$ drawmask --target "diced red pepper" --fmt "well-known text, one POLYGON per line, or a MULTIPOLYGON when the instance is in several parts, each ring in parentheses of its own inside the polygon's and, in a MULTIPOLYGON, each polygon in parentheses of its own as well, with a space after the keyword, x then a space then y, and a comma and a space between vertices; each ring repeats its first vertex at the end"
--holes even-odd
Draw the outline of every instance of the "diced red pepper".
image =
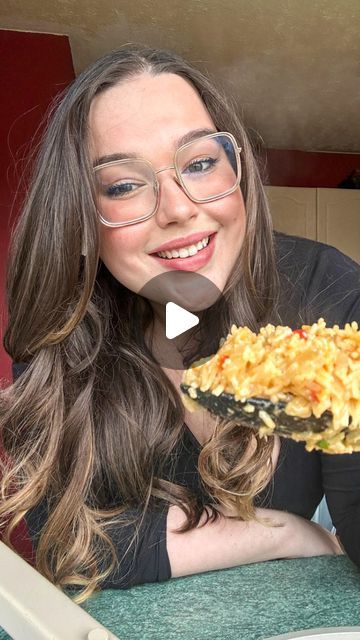
POLYGON ((319 397, 315 390, 310 390, 310 395, 312 402, 319 402, 319 397))
POLYGON ((219 359, 218 368, 222 368, 224 363, 229 357, 228 355, 223 354, 219 356, 219 359))
POLYGON ((295 334, 298 334, 300 337, 301 338, 306 340, 308 337, 307 333, 304 330, 300 329, 295 329, 297 330, 293 330, 294 335, 295 334))

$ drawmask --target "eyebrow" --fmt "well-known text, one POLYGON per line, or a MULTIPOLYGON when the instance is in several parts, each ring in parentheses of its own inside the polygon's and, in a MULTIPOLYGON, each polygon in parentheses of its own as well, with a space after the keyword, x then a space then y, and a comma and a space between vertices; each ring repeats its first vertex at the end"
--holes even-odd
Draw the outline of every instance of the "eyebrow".
MULTIPOLYGON (((137 154, 132 152, 118 152, 111 154, 102 156, 98 158, 95 158, 93 165, 94 168, 107 163, 125 159, 129 159, 133 158, 138 159, 142 157, 137 154)), ((176 145, 177 149, 183 145, 196 139, 213 133, 217 133, 216 129, 204 128, 200 128, 188 132, 177 140, 176 145)))

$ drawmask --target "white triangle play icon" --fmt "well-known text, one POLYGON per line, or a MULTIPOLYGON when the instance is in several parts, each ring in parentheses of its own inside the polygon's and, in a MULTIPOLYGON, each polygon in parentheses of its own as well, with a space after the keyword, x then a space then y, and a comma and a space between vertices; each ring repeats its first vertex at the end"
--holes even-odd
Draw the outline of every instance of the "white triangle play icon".
POLYGON ((172 339, 185 332, 199 323, 199 318, 195 315, 173 302, 168 302, 166 305, 166 336, 168 339, 172 339))

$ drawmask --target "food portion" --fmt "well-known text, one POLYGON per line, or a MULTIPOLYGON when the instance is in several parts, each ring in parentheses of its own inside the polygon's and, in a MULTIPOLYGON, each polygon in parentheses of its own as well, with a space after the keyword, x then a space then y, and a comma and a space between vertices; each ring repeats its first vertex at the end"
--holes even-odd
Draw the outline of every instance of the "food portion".
MULTIPOLYGON (((289 416, 293 416, 304 425, 307 418, 330 416, 320 434, 311 428, 299 431, 295 426, 290 435, 292 439, 305 441, 307 450, 317 449, 332 453, 349 453, 360 450, 360 332, 355 321, 341 329, 337 326, 327 328, 325 320, 321 319, 316 323, 293 330, 288 327, 268 324, 256 334, 246 327, 237 328, 234 324, 226 339, 222 341, 216 354, 207 360, 196 362, 184 373, 183 384, 189 385, 188 396, 183 396, 184 404, 191 410, 198 409, 200 392, 209 392, 214 396, 221 397, 229 394, 251 414, 254 405, 246 401, 252 398, 264 398, 275 404, 284 402, 284 412, 289 416)), ((277 427, 269 411, 263 410, 258 413, 262 423, 260 435, 272 434, 277 427)))

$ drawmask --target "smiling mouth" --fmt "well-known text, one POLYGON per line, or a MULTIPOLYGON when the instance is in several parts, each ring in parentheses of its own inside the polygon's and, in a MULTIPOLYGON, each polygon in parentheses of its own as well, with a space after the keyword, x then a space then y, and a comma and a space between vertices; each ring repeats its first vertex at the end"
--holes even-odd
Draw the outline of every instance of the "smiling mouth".
POLYGON ((154 253, 155 255, 161 258, 170 260, 177 258, 182 258, 184 259, 195 255, 204 249, 208 244, 211 236, 206 236, 198 242, 194 244, 177 249, 163 251, 154 253))

